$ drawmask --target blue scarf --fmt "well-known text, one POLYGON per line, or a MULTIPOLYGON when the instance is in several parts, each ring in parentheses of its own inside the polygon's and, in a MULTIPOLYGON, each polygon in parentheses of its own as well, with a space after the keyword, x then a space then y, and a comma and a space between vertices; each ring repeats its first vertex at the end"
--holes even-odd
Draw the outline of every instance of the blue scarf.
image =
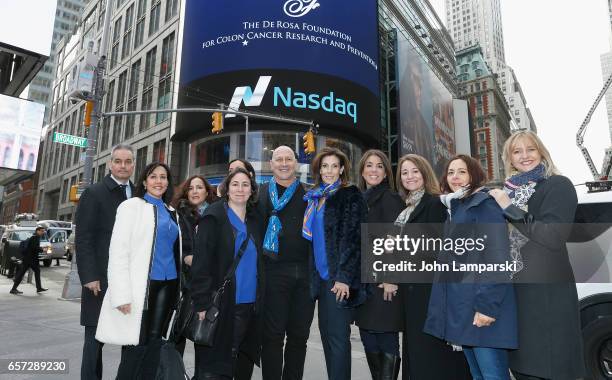
POLYGON ((327 198, 333 195, 340 187, 341 182, 338 180, 334 183, 329 185, 322 183, 317 187, 310 190, 304 195, 304 199, 308 202, 304 217, 302 234, 307 240, 312 241, 312 225, 314 218, 314 214, 315 208, 320 209, 324 204, 327 198))
POLYGON ((270 200, 273 208, 271 216, 269 220, 263 244, 264 252, 274 256, 278 254, 279 241, 278 238, 279 234, 282 229, 281 221, 277 215, 290 201, 300 183, 297 179, 287 188, 280 199, 278 197, 278 192, 276 183, 274 179, 270 179, 268 190, 270 200))

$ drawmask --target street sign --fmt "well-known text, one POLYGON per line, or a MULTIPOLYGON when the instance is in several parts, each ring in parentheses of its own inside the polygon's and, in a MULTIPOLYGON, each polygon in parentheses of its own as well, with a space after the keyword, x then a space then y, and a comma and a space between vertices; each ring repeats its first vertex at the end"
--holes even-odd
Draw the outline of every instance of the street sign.
POLYGON ((61 143, 80 147, 85 148, 87 147, 87 138, 70 135, 56 132, 54 132, 53 138, 53 142, 61 143))

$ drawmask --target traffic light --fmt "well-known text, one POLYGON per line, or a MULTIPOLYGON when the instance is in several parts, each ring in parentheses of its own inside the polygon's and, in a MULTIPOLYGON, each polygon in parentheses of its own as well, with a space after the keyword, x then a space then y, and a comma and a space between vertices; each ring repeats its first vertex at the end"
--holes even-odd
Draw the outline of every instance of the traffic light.
POLYGON ((213 134, 217 134, 221 133, 224 127, 223 124, 223 114, 220 112, 214 112, 212 115, 212 132, 213 134))
POLYGON ((94 106, 94 102, 92 101, 87 101, 86 104, 84 120, 84 125, 85 127, 89 127, 91 123, 91 115, 93 111, 94 106))
POLYGON ((316 151, 315 140, 314 134, 312 130, 308 130, 303 137, 304 143, 304 152, 309 155, 314 153, 316 151))

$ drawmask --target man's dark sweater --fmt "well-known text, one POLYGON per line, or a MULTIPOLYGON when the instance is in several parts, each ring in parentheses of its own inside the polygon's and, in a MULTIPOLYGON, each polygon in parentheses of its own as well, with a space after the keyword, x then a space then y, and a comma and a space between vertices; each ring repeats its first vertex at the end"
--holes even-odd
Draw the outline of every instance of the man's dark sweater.
MULTIPOLYGON (((308 266, 309 242, 302 237, 302 231, 303 219, 307 203, 303 198, 305 191, 301 184, 297 188, 290 201, 277 215, 281 221, 282 227, 279 236, 279 250, 278 255, 274 263, 302 263, 308 266)), ((260 210, 265 217, 265 224, 266 228, 273 209, 272 203, 269 196, 267 183, 260 188, 259 199, 259 204, 260 210)), ((279 201, 287 188, 277 184, 278 195, 279 201)))

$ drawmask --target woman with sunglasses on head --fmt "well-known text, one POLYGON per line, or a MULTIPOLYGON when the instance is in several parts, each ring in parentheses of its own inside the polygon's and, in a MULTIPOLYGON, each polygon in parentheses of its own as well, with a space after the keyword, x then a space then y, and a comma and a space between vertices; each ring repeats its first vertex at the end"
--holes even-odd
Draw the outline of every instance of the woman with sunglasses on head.
POLYGON ((325 147, 316 155, 311 164, 314 186, 304 197, 308 202, 304 217, 303 236, 312 242, 314 263, 311 284, 311 295, 318 300, 318 319, 328 376, 331 380, 347 380, 351 378, 351 357, 350 326, 354 318, 354 308, 364 302, 366 297, 365 287, 360 282, 361 240, 361 223, 366 221, 367 205, 358 188, 349 184, 350 163, 347 156, 337 148, 325 147))

